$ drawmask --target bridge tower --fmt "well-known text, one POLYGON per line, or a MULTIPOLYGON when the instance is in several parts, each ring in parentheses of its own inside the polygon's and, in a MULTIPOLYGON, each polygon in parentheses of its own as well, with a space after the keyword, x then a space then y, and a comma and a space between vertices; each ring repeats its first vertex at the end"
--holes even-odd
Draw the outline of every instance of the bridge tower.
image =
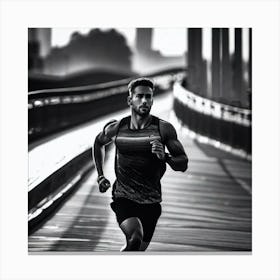
POLYGON ((139 53, 141 53, 145 54, 151 52, 152 48, 152 43, 153 29, 151 28, 137 28, 136 31, 136 48, 139 53))
POLYGON ((230 28, 211 28, 211 40, 208 42, 203 42, 203 33, 205 30, 201 28, 188 28, 188 42, 187 63, 188 89, 197 94, 210 98, 219 102, 225 103, 241 107, 250 107, 251 99, 251 89, 252 71, 251 67, 252 61, 252 29, 233 28, 233 36, 230 36, 230 28), (209 44, 209 49, 211 49, 211 57, 205 60, 202 54, 203 44, 209 44), (234 45, 232 54, 230 51, 230 44, 234 45), (248 34, 248 42, 243 41, 248 34), (248 58, 244 59, 247 52, 248 58))

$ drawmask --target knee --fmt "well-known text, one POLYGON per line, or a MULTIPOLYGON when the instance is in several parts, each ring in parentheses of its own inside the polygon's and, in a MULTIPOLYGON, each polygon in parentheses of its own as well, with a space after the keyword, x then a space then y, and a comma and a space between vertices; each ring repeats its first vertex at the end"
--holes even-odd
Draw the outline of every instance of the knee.
POLYGON ((141 245, 143 240, 143 233, 142 235, 141 231, 135 231, 127 241, 130 249, 132 251, 136 251, 140 250, 141 245))

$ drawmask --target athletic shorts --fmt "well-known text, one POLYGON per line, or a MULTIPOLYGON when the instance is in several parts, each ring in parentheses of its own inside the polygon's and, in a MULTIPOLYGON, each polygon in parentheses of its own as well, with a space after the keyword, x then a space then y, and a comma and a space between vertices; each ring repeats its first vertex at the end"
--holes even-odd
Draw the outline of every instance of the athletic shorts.
POLYGON ((143 240, 144 241, 149 243, 152 238, 158 219, 161 214, 161 207, 160 203, 144 204, 140 204, 125 198, 115 198, 111 205, 112 210, 115 212, 117 221, 119 225, 126 219, 131 217, 135 217, 139 218, 142 224, 144 233, 143 240))

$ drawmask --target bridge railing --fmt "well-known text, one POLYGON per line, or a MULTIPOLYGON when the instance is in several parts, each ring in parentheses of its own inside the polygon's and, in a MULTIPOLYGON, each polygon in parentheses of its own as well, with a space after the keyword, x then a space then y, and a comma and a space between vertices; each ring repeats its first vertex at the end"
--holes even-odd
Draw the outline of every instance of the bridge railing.
MULTIPOLYGON (((126 108, 127 86, 131 79, 124 79, 122 80, 97 85, 65 88, 41 90, 29 92, 28 97, 28 129, 29 143, 34 140, 69 127, 80 124, 115 111, 126 108)), ((175 74, 182 73, 182 69, 176 68, 160 73, 160 72, 149 76, 156 80, 157 84, 155 94, 159 94, 171 87, 170 86, 175 74)))
POLYGON ((207 137, 208 139, 213 140, 222 145, 228 150, 231 150, 250 159, 252 150, 252 131, 251 120, 252 114, 251 110, 218 103, 195 94, 183 88, 179 83, 174 86, 174 112, 179 121, 191 131, 201 136, 207 137))

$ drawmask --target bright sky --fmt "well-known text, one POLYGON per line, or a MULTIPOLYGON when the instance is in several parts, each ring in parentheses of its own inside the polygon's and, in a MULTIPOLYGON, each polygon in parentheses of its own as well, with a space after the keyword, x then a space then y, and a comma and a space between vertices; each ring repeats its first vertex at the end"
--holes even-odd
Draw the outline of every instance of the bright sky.
MULTIPOLYGON (((153 49, 161 51, 163 55, 179 55, 183 54, 186 50, 186 28, 155 28, 154 30, 153 45, 153 49)), ((61 46, 66 45, 69 41, 70 36, 73 32, 78 31, 83 34, 88 33, 91 28, 52 28, 52 46, 61 46)), ((115 28, 125 36, 130 47, 134 47, 135 35, 135 28, 115 28)))
MULTIPOLYGON (((160 50, 163 55, 180 55, 184 53, 187 49, 187 28, 154 28, 153 47, 156 50, 160 50)), ((74 31, 78 31, 83 34, 88 33, 91 28, 52 28, 52 46, 62 46, 67 44, 69 40, 70 36, 74 31)), ((207 59, 211 59, 211 28, 203 28, 203 57, 207 59)), ((134 28, 115 28, 120 32, 127 38, 128 43, 132 48, 134 47, 135 37, 136 32, 134 28)), ((243 57, 247 62, 249 53, 248 51, 249 37, 248 32, 249 32, 248 28, 244 28, 242 33, 243 39, 243 57)), ((230 53, 234 53, 234 28, 229 28, 229 45, 230 53)))

